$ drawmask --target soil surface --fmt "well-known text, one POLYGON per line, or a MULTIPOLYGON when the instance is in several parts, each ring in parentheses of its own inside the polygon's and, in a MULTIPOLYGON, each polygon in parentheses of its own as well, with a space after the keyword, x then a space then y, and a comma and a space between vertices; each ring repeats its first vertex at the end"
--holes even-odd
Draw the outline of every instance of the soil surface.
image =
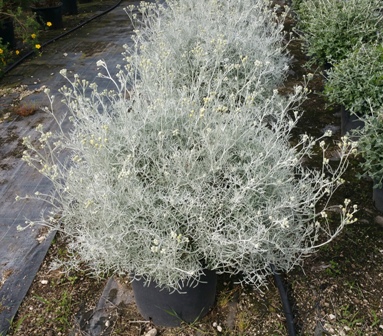
MULTIPOLYGON (((301 268, 297 267, 284 277, 292 306, 296 330, 299 335, 383 335, 383 302, 381 291, 383 284, 383 215, 375 209, 372 199, 372 181, 356 178, 360 170, 358 165, 360 158, 351 159, 345 178, 346 182, 338 191, 333 202, 339 205, 347 197, 357 204, 359 209, 357 222, 346 227, 336 239, 306 259, 301 268)), ((143 321, 133 301, 128 299, 121 303, 109 305, 107 315, 99 329, 99 335, 158 335, 164 336, 177 335, 287 335, 286 324, 278 291, 271 277, 268 287, 261 292, 235 285, 228 279, 220 276, 216 304, 209 314, 199 322, 183 325, 179 328, 163 328, 154 326, 148 321, 143 321)), ((108 281, 108 277, 98 280, 91 278, 84 272, 65 274, 62 269, 51 271, 52 262, 57 258, 67 258, 64 238, 57 235, 40 270, 12 325, 9 335, 96 335, 90 329, 91 321, 98 311, 97 304, 108 281)), ((293 55, 292 70, 283 90, 287 92, 295 85, 301 82, 304 74, 313 73, 314 77, 309 86, 311 93, 303 106, 304 114, 300 121, 295 135, 305 133, 315 136, 321 135, 328 128, 333 129, 335 140, 340 138, 340 123, 339 106, 328 106, 322 94, 324 78, 322 69, 308 69, 304 67, 306 59, 301 50, 300 40, 296 39, 289 44, 289 51, 293 55)), ((127 293, 131 292, 128 278, 113 278, 115 282, 127 293)), ((315 167, 317 158, 308 163, 315 167)), ((294 22, 290 17, 289 27, 294 22)))

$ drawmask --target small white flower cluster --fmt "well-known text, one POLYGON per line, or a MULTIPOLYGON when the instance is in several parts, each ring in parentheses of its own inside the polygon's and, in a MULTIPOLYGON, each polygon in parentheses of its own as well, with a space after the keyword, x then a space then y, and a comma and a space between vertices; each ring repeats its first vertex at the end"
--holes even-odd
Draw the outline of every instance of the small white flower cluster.
POLYGON ((159 253, 164 254, 169 252, 176 253, 180 251, 185 247, 181 245, 184 245, 189 243, 189 238, 186 237, 171 230, 170 235, 170 240, 164 238, 160 242, 157 238, 153 239, 153 244, 151 247, 151 251, 154 253, 159 253))

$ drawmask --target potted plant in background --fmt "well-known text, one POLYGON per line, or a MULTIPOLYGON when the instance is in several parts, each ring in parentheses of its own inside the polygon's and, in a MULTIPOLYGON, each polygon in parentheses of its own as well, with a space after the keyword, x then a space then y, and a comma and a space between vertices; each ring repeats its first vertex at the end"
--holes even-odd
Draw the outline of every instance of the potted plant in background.
POLYGON ((365 113, 361 117, 364 123, 363 129, 353 130, 352 134, 354 134, 359 137, 358 144, 358 152, 360 153, 364 160, 361 164, 366 176, 370 177, 373 181, 373 199, 375 206, 379 211, 383 212, 383 154, 383 111, 382 106, 370 109, 369 113, 365 113))
POLYGON ((356 48, 344 59, 335 65, 328 73, 328 79, 326 83, 324 92, 326 96, 331 103, 342 105, 342 133, 344 134, 354 128, 362 127, 363 123, 359 117, 370 113, 371 109, 375 110, 383 105, 383 46, 379 43, 375 44, 364 44, 356 48))
POLYGON ((347 57, 354 47, 362 43, 373 42, 380 38, 380 33, 382 30, 382 16, 379 11, 381 8, 381 0, 352 0, 348 1, 330 0, 307 0, 305 1, 299 1, 296 5, 298 18, 297 31, 305 43, 304 48, 307 55, 311 58, 310 63, 329 66, 347 57))
POLYGON ((63 28, 62 13, 62 5, 63 7, 62 1, 56 0, 32 0, 31 10, 36 14, 37 20, 43 28, 48 27, 52 29, 59 29, 63 28))
POLYGON ((36 22, 33 15, 24 10, 27 2, 22 0, 6 1, 0 0, 0 60, 1 58, 0 66, 0 70, 4 69, 25 47, 34 49, 38 49, 38 30, 39 26, 36 22))
POLYGON ((13 12, 17 11, 18 6, 14 4, 9 3, 5 4, 3 0, 0 0, 0 31, 1 43, 3 46, 2 50, 4 50, 4 45, 9 45, 11 48, 15 46, 15 35, 13 22, 13 18, 16 14, 13 12))
POLYGON ((77 15, 78 13, 77 0, 62 0, 63 5, 62 10, 63 15, 77 15))
MULTIPOLYGON (((96 83, 88 83, 75 76, 72 81, 65 70, 60 71, 70 84, 61 90, 68 108, 68 120, 51 114, 58 124, 57 131, 47 130, 41 125, 37 127, 38 139, 24 138, 28 150, 24 154, 24 160, 52 181, 54 191, 48 195, 35 194, 26 197, 44 199, 50 206, 39 222, 30 222, 24 228, 38 224, 65 232, 68 237, 68 248, 73 254, 67 265, 74 268, 87 266, 95 275, 115 273, 131 275, 139 309, 145 318, 152 318, 153 323, 174 326, 183 321, 191 322, 207 313, 214 301, 215 273, 226 273, 238 276, 238 281, 258 287, 264 284, 273 267, 281 271, 288 271, 301 261, 302 256, 331 241, 346 224, 353 222, 356 209, 347 199, 338 209, 340 216, 339 226, 328 222, 329 199, 342 182, 341 177, 347 166, 347 157, 353 153, 355 144, 345 140, 338 144, 339 158, 338 166, 333 168, 327 158, 325 140, 330 133, 316 140, 304 134, 291 148, 291 133, 299 118, 299 112, 295 110, 306 96, 306 89, 298 86, 290 97, 281 97, 275 89, 262 99, 254 99, 256 93, 246 89, 254 83, 245 81, 217 84, 214 76, 206 77, 204 71, 196 72, 197 77, 187 85, 177 86, 171 80, 157 81, 155 90, 150 82, 140 76, 152 60, 137 46, 130 52, 125 67, 119 66, 116 77, 112 76, 104 61, 97 62, 102 78, 111 80, 116 89, 99 92, 96 83), (314 151, 315 145, 324 153, 321 171, 312 170, 302 165, 303 159, 314 151), (182 300, 191 296, 206 300, 192 303, 192 313, 182 300), (200 82, 215 88, 201 97, 200 82), (205 283, 210 295, 195 295, 205 283), (154 294, 160 295, 160 301, 152 302, 154 294), (60 221, 55 223, 54 216, 60 213, 60 221), (126 99, 126 91, 131 91, 131 99, 126 99), (71 122, 69 130, 64 127, 67 120, 71 122), (238 90, 236 94, 221 94, 228 92, 238 90)), ((158 58, 170 70, 169 61, 176 69, 181 66, 170 59, 158 58)), ((200 1, 208 9, 217 1, 200 1)), ((238 62, 229 62, 228 67, 242 69, 238 62)), ((225 59, 217 59, 218 64, 225 64, 225 59)))

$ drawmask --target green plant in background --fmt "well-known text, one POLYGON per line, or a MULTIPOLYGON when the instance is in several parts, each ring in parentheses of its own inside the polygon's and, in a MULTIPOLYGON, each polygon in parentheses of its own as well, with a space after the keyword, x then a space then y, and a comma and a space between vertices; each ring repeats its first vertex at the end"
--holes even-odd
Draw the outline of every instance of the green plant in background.
POLYGON ((338 63, 328 73, 328 80, 325 85, 325 94, 331 103, 340 104, 344 105, 346 109, 359 115, 369 113, 371 108, 376 109, 383 105, 383 48, 382 44, 364 44, 351 52, 349 56, 338 63))
POLYGON ((339 263, 333 260, 330 260, 330 264, 328 268, 326 268, 326 273, 331 276, 339 276, 341 273, 340 267, 339 263))
MULTIPOLYGON (((29 316, 27 313, 26 315, 18 319, 17 320, 17 321, 12 320, 10 324, 13 331, 17 334, 17 333, 20 329, 22 326, 22 325, 24 322, 29 316)), ((0 336, 4 335, 1 333, 0 333, 0 336)))
POLYGON ((304 48, 307 55, 311 57, 311 62, 323 65, 328 63, 333 64, 338 62, 348 56, 354 47, 362 43, 373 42, 381 38, 380 35, 383 27, 382 20, 382 16, 379 11, 381 7, 381 0, 307 0, 300 2, 297 12, 298 16, 298 31, 305 43, 304 48))
POLYGON ((29 0, 0 0, 0 9, 3 11, 12 11, 19 8, 25 9, 29 6, 31 1, 29 0))
MULTIPOLYGON (((258 76, 250 76, 246 81, 218 81, 214 71, 196 71, 193 78, 182 85, 175 85, 172 77, 152 84, 145 77, 148 64, 154 60, 170 71, 167 57, 149 58, 150 50, 143 55, 138 45, 130 55, 129 62, 113 77, 103 60, 96 63, 104 77, 109 79, 116 89, 99 92, 96 83, 89 83, 75 76, 70 79, 66 70, 60 71, 70 85, 60 90, 69 109, 70 132, 65 131, 65 118, 52 115, 58 123, 57 133, 50 132, 41 125, 37 127, 38 139, 27 137, 23 142, 28 148, 23 159, 52 181, 55 193, 43 196, 39 192, 26 197, 43 199, 52 206, 40 221, 28 223, 27 227, 37 224, 64 231, 68 237, 68 250, 78 257, 68 260, 68 266, 82 269, 84 261, 95 275, 102 275, 108 272, 130 274, 178 290, 181 281, 198 282, 205 268, 232 274, 241 274, 240 281, 257 286, 265 284, 272 263, 280 271, 288 271, 302 260, 303 256, 332 240, 346 224, 354 222, 355 207, 347 200, 340 206, 340 220, 338 226, 328 221, 329 200, 342 181, 341 177, 347 166, 347 157, 353 153, 355 144, 345 138, 338 143, 339 161, 335 168, 326 157, 326 139, 331 132, 316 140, 304 134, 293 148, 290 144, 291 133, 300 116, 296 108, 305 99, 307 89, 298 86, 289 97, 281 97, 275 88, 261 98, 248 87, 263 88, 255 82, 258 76), (323 163, 320 171, 308 169, 301 164, 304 158, 312 154, 316 145, 322 150, 323 163), (58 211, 61 217, 59 225, 53 217, 58 211), (201 91, 201 84, 215 89, 201 91), (127 90, 131 90, 131 99, 126 99, 127 90), (316 205, 323 200, 320 210, 316 205)), ((204 62, 217 70, 226 63, 229 70, 239 63, 236 57, 226 61, 222 52, 219 57, 211 55, 219 64, 204 62)), ((204 6, 205 12, 215 13, 217 1, 194 0, 193 5, 204 6)), ((182 42, 184 22, 179 20, 167 28, 180 33, 173 36, 182 42)), ((187 65, 182 58, 170 58, 175 70, 187 65)), ((241 39, 246 26, 238 25, 236 38, 241 39)), ((281 60, 276 56, 262 61, 279 64, 281 60)), ((237 7, 248 4, 248 0, 234 1, 237 7)), ((157 29, 154 20, 148 29, 157 29)), ((158 49, 153 42, 145 46, 158 49)))
POLYGON ((8 61, 12 56, 12 51, 10 51, 7 44, 2 43, 2 38, 0 38, 0 71, 7 65, 8 61))
POLYGON ((352 132, 359 137, 358 144, 358 152, 363 156, 364 160, 361 164, 365 174, 373 179, 374 183, 374 188, 381 188, 383 184, 383 108, 381 107, 377 109, 371 109, 369 113, 360 117, 365 123, 363 128, 355 130, 352 132))
POLYGON ((237 314, 235 322, 236 328, 239 334, 239 336, 242 335, 246 335, 246 331, 250 329, 249 328, 251 325, 251 316, 248 315, 252 314, 248 311, 241 311, 237 314))
POLYGON ((37 318, 35 322, 39 326, 48 324, 52 322, 52 318, 50 315, 54 315, 55 327, 58 331, 64 331, 68 330, 71 326, 71 316, 73 312, 72 309, 73 304, 72 299, 73 299, 71 293, 67 291, 64 291, 59 298, 48 299, 40 296, 35 296, 35 299, 41 302, 42 305, 44 305, 46 311, 46 315, 43 315, 37 318))
POLYGON ((356 324, 364 322, 363 320, 364 319, 359 317, 360 313, 359 311, 350 305, 347 305, 340 307, 340 319, 339 319, 342 324, 348 326, 349 328, 353 328, 356 324))
POLYGON ((291 0, 291 7, 294 11, 298 10, 302 2, 306 1, 304 0, 291 0))
POLYGON ((370 314, 372 318, 372 322, 371 327, 373 327, 379 325, 380 321, 381 321, 380 314, 376 311, 373 309, 371 309, 370 312, 370 314))
POLYGON ((32 13, 25 9, 25 7, 28 3, 28 1, 18 0, 8 1, 0 0, 0 24, 4 25, 6 22, 10 22, 14 29, 17 45, 12 46, 7 43, 6 44, 0 36, 0 72, 10 64, 11 64, 24 48, 35 50, 39 50, 40 46, 38 40, 39 30, 39 26, 32 13))

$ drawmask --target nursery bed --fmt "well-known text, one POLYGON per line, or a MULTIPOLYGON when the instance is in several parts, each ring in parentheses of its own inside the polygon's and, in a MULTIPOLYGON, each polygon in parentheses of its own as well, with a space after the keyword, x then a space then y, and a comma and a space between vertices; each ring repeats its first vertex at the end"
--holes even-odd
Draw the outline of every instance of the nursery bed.
MULTIPOLYGON (((295 318, 295 324, 299 335, 378 335, 383 333, 383 305, 381 291, 383 284, 383 215, 375 209, 372 202, 371 181, 357 178, 359 158, 354 158, 351 162, 345 177, 346 183, 338 190, 333 202, 339 205, 347 197, 357 204, 359 209, 357 222, 348 226, 334 241, 306 259, 303 268, 297 267, 284 277, 287 284, 295 318)), ((53 243, 39 272, 13 323, 9 335, 82 335, 93 334, 89 328, 95 323, 96 306, 107 282, 107 278, 96 281, 83 272, 64 274, 58 271, 48 271, 54 257, 66 258, 66 242, 59 234, 53 243)), ((203 335, 286 335, 285 321, 278 291, 270 277, 269 287, 261 292, 231 284, 230 279, 220 278, 217 302, 214 308, 202 321, 176 328, 156 328, 160 336, 203 335)), ((289 49, 294 57, 291 73, 281 92, 289 92, 293 86, 299 84, 304 74, 313 73, 314 77, 309 86, 312 91, 303 106, 305 112, 294 135, 305 133, 315 136, 321 135, 327 129, 334 130, 334 139, 340 139, 340 122, 339 107, 327 105, 321 93, 323 89, 322 69, 307 69, 303 66, 306 60, 300 49, 300 44, 297 40, 291 42, 289 49)), ((99 319, 99 335, 149 335, 150 330, 156 327, 141 318, 134 304, 127 295, 119 304, 109 306, 105 319, 99 319)), ((116 282, 130 294, 130 287, 128 278, 115 278, 116 282)), ((314 157, 306 162, 308 166, 316 167, 320 158, 314 157)), ((332 216, 335 222, 338 215, 335 211, 332 216)), ((114 302, 115 297, 109 299, 114 302)))

